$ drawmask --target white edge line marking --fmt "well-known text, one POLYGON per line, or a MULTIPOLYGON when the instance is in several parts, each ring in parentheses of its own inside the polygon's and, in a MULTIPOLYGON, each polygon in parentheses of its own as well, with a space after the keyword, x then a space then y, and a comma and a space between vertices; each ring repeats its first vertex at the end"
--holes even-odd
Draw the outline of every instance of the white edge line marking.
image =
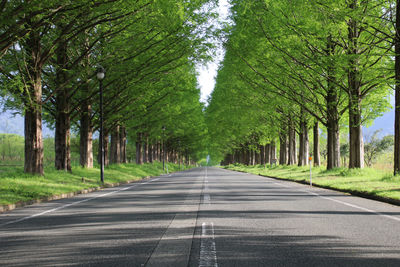
POLYGON ((200 252, 199 267, 207 267, 211 266, 218 267, 215 240, 214 228, 214 224, 211 222, 212 223, 207 223, 203 222, 202 224, 202 228, 201 243, 200 252), (210 234, 206 232, 210 232, 211 230, 211 234, 210 234))
POLYGON ((292 187, 289 186, 282 183, 272 182, 274 184, 283 186, 289 188, 294 188, 295 190, 307 193, 311 195, 317 196, 324 199, 328 200, 347 206, 357 209, 361 210, 374 214, 384 217, 400 222, 400 218, 393 216, 384 214, 380 212, 366 208, 356 205, 352 204, 339 200, 338 200, 328 197, 323 196, 317 193, 303 190, 292 187))
POLYGON ((104 197, 123 191, 128 190, 142 184, 147 184, 151 182, 159 180, 161 178, 157 178, 157 179, 152 180, 145 183, 135 184, 131 186, 126 187, 110 192, 96 196, 71 203, 55 208, 41 212, 41 213, 34 214, 30 216, 25 217, 15 220, 0 224, 0 227, 20 222, 31 219, 37 217, 66 208, 72 206, 82 203, 90 201, 95 199, 104 197))

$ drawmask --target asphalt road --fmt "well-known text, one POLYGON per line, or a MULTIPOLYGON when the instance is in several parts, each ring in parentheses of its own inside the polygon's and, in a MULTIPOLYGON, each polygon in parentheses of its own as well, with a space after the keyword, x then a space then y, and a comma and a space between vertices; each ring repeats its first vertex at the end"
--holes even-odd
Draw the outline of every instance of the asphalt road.
POLYGON ((38 204, 6 213, 0 215, 0 266, 300 266, 400 266, 400 207, 390 205, 317 188, 214 168, 199 168, 167 176, 163 176, 115 188, 110 188, 97 192, 68 199, 38 204))

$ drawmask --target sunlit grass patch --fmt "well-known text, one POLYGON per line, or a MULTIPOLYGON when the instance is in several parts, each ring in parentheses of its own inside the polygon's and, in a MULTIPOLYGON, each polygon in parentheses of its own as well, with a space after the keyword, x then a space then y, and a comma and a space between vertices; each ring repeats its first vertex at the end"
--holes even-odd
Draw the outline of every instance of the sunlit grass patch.
MULTIPOLYGON (((356 169, 338 168, 327 170, 323 167, 312 167, 312 174, 313 184, 340 190, 358 192, 364 193, 376 196, 400 200, 400 176, 395 176, 387 171, 371 168, 356 169)), ((295 181, 299 181, 308 182, 310 178, 309 170, 310 166, 304 166, 300 167, 296 166, 267 166, 265 169, 264 166, 246 166, 237 164, 235 165, 230 165, 225 168, 240 171, 267 176, 280 178, 295 181)))
MULTIPOLYGON (((9 204, 14 204, 18 202, 39 199, 72 192, 78 192, 85 189, 96 188, 102 186, 100 179, 100 171, 98 167, 88 169, 77 166, 73 167, 72 172, 58 171, 51 167, 45 167, 45 176, 37 176, 24 173, 22 166, 14 167, 5 166, 1 168, 0 175, 0 205, 9 204)), ((153 164, 145 164, 141 165, 131 164, 127 164, 111 165, 105 168, 104 177, 105 185, 137 180, 150 176, 157 176, 163 173, 162 167, 162 163, 156 162, 153 164)), ((178 171, 179 169, 178 165, 168 163, 169 172, 178 171)))

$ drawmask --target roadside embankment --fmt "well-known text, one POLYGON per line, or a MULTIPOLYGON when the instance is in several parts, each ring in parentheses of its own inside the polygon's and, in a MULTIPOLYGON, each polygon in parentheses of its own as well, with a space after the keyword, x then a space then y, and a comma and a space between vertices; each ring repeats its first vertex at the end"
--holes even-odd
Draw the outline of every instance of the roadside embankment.
MULTIPOLYGON (((359 169, 336 168, 331 170, 327 170, 323 167, 312 167, 312 182, 313 186, 339 191, 367 198, 385 202, 396 205, 400 205, 400 176, 394 176, 389 173, 371 168, 359 169)), ((226 169, 255 174, 272 178, 292 181, 304 184, 310 184, 310 170, 308 166, 303 167, 293 166, 276 166, 263 168, 265 167, 261 165, 251 166, 236 164, 223 167, 226 169)))
MULTIPOLYGON (((125 164, 111 165, 106 167, 104 177, 104 186, 100 181, 100 172, 99 168, 90 168, 74 167, 72 172, 57 171, 53 168, 45 168, 45 176, 38 176, 27 174, 23 172, 23 167, 9 166, 2 166, 0 173, 0 212, 4 212, 10 210, 35 203, 70 197, 79 194, 87 193, 107 187, 112 187, 127 183, 138 181, 146 178, 163 174, 162 163, 156 162, 155 163, 139 165, 135 164, 125 164)), ((168 163, 169 172, 178 171, 186 167, 168 163)))

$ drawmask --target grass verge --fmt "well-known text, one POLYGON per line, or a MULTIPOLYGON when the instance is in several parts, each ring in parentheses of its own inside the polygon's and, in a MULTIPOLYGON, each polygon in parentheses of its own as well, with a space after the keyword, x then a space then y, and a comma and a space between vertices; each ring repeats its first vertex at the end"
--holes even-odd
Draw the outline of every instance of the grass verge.
MULTIPOLYGON (((72 173, 62 171, 58 171, 53 168, 45 168, 45 176, 39 176, 30 175, 23 172, 23 167, 7 166, 0 167, 0 205, 7 205, 47 198, 58 195, 82 191, 82 190, 101 187, 100 178, 100 172, 99 168, 94 168, 90 169, 74 166, 72 173)), ((157 176, 163 173, 162 167, 162 163, 156 162, 155 163, 139 165, 133 164, 127 164, 111 165, 105 168, 104 176, 105 184, 105 188, 114 184, 137 180, 150 176, 157 176)), ((179 171, 178 165, 168 163, 169 172, 179 171)))
MULTIPOLYGON (((313 184, 321 187, 334 189, 346 192, 374 197, 378 199, 392 199, 397 201, 400 200, 400 176, 394 176, 390 173, 383 171, 369 168, 361 169, 336 168, 328 171, 323 167, 312 167, 312 178, 313 184)), ((236 164, 223 167, 227 169, 239 171, 288 180, 299 182, 309 183, 310 175, 309 167, 287 166, 276 166, 264 168, 262 165, 252 166, 247 166, 236 164)))

